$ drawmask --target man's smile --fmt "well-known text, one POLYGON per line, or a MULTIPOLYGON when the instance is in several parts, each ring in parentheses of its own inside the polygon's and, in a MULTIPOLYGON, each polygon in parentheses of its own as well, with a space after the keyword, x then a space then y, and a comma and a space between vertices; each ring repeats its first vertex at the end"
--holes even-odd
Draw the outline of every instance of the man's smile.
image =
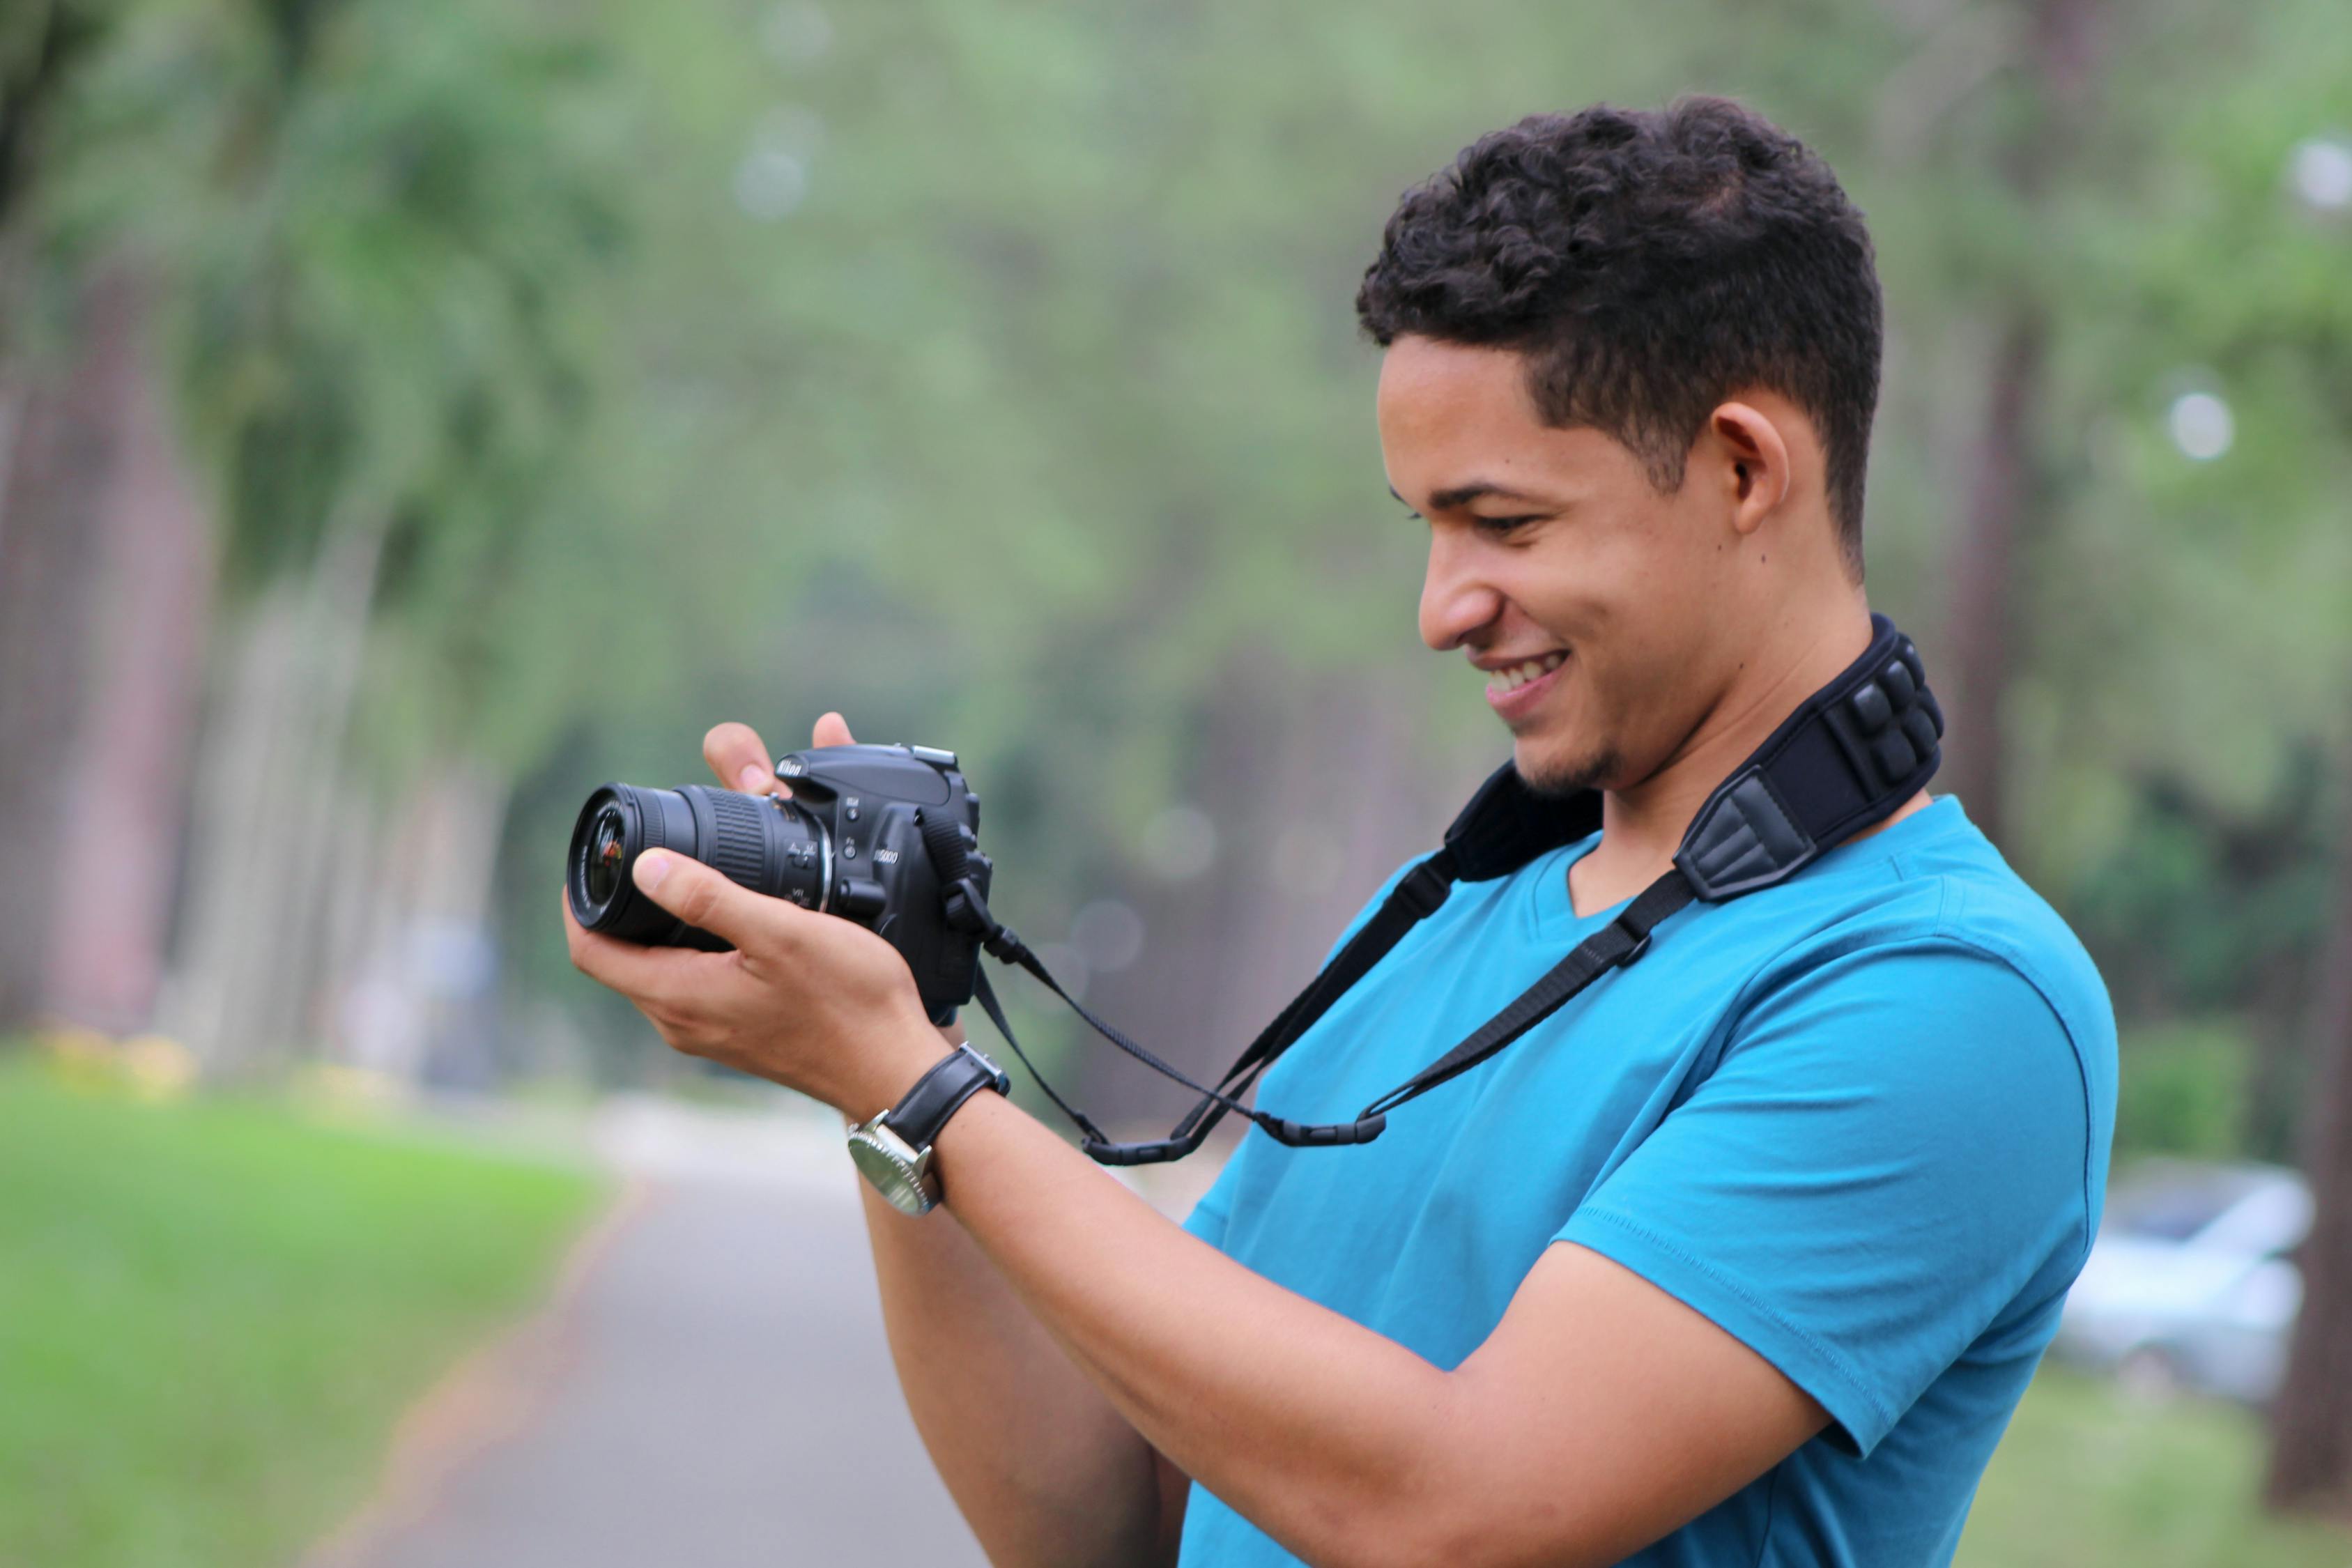
POLYGON ((1557 675, 1569 657, 1567 650, 1555 650, 1528 658, 1494 666, 1481 660, 1478 666, 1487 671, 1486 699, 1493 710, 1508 723, 1527 715, 1556 681, 1557 675))

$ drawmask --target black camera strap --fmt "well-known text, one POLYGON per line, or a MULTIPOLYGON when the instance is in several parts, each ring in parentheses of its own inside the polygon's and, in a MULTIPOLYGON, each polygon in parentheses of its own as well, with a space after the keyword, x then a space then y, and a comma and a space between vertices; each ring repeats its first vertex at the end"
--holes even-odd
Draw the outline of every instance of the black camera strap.
POLYGON ((1609 972, 1637 961, 1649 948, 1655 927, 1694 901, 1717 902, 1784 881, 1859 831, 1884 820, 1924 786, 1939 766, 1943 718, 1913 642, 1876 614, 1870 648, 1788 718, 1699 809, 1668 870, 1510 1004, 1420 1073, 1373 1101, 1351 1122, 1300 1124, 1242 1102, 1257 1078, 1447 898, 1456 881, 1489 881, 1601 828, 1601 795, 1591 790, 1557 798, 1537 795, 1508 763, 1486 780, 1446 832, 1443 847, 1410 869, 1375 911, 1212 1088, 1196 1082, 1071 998, 1024 942, 993 919, 968 874, 968 852, 960 825, 924 823, 924 839, 946 896, 950 923, 978 935, 990 954, 1029 972, 1114 1045, 1202 1097, 1164 1141, 1118 1144, 1053 1089, 1023 1052, 983 973, 974 993, 998 1030, 1047 1096, 1078 1127, 1086 1153, 1106 1165, 1172 1161, 1196 1150, 1228 1110, 1245 1117, 1289 1146, 1332 1146, 1369 1142, 1384 1131, 1386 1113, 1490 1059, 1609 972))

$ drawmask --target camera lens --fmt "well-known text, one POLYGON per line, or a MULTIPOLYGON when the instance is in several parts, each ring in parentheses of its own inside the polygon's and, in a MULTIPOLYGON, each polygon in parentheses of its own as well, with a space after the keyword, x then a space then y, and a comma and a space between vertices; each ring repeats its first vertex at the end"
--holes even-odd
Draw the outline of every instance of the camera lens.
POLYGON ((598 812, 592 829, 592 839, 583 868, 586 895, 592 904, 600 906, 609 903, 619 885, 621 869, 625 851, 625 831, 621 811, 617 805, 608 804, 598 812))
POLYGON ((753 892, 821 909, 832 849, 821 821, 790 800, 691 785, 677 790, 648 789, 615 783, 593 792, 576 821, 567 858, 567 894, 574 918, 587 930, 645 944, 724 950, 726 942, 680 921, 635 889, 632 874, 635 859, 647 848, 666 848, 702 861, 753 892))

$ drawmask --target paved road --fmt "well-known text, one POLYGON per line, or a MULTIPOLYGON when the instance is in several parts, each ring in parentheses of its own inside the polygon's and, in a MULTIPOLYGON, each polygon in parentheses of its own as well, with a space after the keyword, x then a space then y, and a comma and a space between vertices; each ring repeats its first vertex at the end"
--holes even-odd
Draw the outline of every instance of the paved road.
POLYGON ((639 1184, 639 1198, 593 1248, 591 1260, 521 1352, 495 1352, 455 1384, 507 1385, 489 1395, 436 1396, 467 1436, 404 1439, 429 1473, 312 1560, 319 1568, 788 1568, 880 1557, 938 1568, 980 1568, 983 1560, 924 1456, 891 1376, 864 1237, 836 1132, 803 1121, 699 1123, 688 1113, 638 1107, 599 1140, 639 1184), (504 1412, 483 1437, 481 1407, 504 1412))

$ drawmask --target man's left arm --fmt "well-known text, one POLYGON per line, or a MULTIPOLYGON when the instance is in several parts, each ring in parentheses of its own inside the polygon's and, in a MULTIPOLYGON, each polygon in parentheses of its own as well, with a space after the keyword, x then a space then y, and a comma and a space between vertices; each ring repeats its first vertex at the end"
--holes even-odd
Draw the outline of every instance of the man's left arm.
POLYGON ((1033 1310, 1146 1437, 1178 1467, 1303 1560, 1318 1565, 1612 1563, 1738 1489, 1820 1430, 1824 1411, 1758 1353, 1654 1285, 1580 1247, 1549 1247, 1485 1345, 1452 1373, 1255 1273, 1166 1221, 1045 1128, 1006 1102, 984 1096, 950 1122, 937 1144, 945 1200, 1033 1310))
MULTIPOLYGON (((1737 1490, 1822 1428, 1823 1410, 1756 1352, 1656 1286, 1580 1247, 1549 1248, 1486 1345, 1451 1373, 1251 1271, 1172 1224, 1011 1102, 982 1094, 949 1121, 935 1155, 947 1205, 1047 1330, 1162 1455, 1305 1561, 1320 1564, 1610 1563, 1737 1490)), ((894 1101, 940 1053, 897 954, 869 931, 744 891, 699 864, 663 855, 656 901, 736 943, 730 954, 635 948, 572 930, 575 962, 636 1000, 673 1045, 800 1089, 860 1119, 894 1101)))

